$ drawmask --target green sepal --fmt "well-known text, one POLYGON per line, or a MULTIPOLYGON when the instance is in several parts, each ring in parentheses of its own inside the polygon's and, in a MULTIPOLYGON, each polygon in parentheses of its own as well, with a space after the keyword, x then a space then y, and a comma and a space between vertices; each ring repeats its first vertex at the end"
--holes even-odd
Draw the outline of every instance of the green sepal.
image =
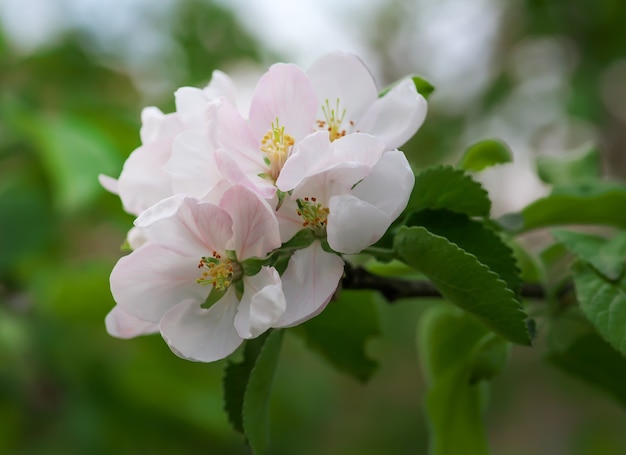
POLYGON ((249 258, 239 263, 242 269, 242 271, 244 276, 253 276, 259 273, 262 267, 268 264, 268 259, 253 258, 249 258))
POLYGON ((225 295, 228 290, 228 289, 221 290, 213 289, 212 289, 206 299, 201 305, 202 308, 208 309, 210 308, 225 295))

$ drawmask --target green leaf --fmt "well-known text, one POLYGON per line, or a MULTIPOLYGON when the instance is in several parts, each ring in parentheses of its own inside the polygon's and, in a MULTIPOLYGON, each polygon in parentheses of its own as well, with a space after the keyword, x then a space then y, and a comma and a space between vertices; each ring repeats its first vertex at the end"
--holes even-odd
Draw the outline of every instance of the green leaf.
POLYGON ((401 259, 427 276, 446 299, 478 317, 491 329, 505 338, 515 343, 526 345, 530 345, 530 338, 525 322, 526 316, 513 292, 499 276, 485 265, 480 263, 476 257, 466 252, 443 237, 431 233, 423 227, 402 227, 397 234, 394 243, 395 251, 401 259))
POLYGON ((583 264, 575 268, 573 276, 580 309, 593 325, 601 336, 626 357, 626 278, 616 283, 608 280, 588 266, 583 264))
POLYGON ((245 390, 249 380, 250 374, 255 364, 268 335, 268 332, 254 339, 248 340, 245 343, 243 358, 242 362, 234 362, 229 360, 225 368, 223 381, 224 397, 224 406, 229 420, 235 430, 243 433, 243 406, 245 390))
POLYGON ((550 349, 546 356, 547 361, 569 374, 601 390, 615 398, 622 406, 626 407, 626 387, 624 387, 624 379, 626 375, 626 359, 589 327, 586 321, 580 322, 567 315, 558 319, 554 325, 548 337, 548 342, 550 349))
POLYGON ((507 163, 512 161, 512 154, 508 146, 503 142, 497 139, 486 139, 473 144, 466 149, 458 165, 461 169, 477 172, 489 167, 500 164, 507 163))
POLYGON ((32 122, 28 127, 38 144, 37 148, 44 166, 52 182, 57 206, 63 211, 70 212, 88 205, 100 194, 102 190, 98 181, 98 174, 115 175, 119 170, 119 158, 114 146, 108 138, 98 129, 85 121, 65 115, 61 116, 33 118, 24 120, 32 122))
POLYGON ((574 232, 562 230, 551 231, 556 240, 564 245, 580 259, 587 262, 608 279, 614 281, 619 279, 622 275, 624 271, 624 263, 626 256, 626 232, 622 232, 610 240, 590 234, 574 232))
POLYGON ((237 431, 244 433, 255 454, 265 453, 268 443, 269 420, 268 416, 270 395, 274 374, 278 360, 283 331, 273 330, 256 338, 246 341, 243 360, 237 363, 229 361, 225 369, 223 382, 225 409, 230 422, 237 431))
POLYGON ((366 344, 372 338, 380 335, 379 315, 376 307, 383 299, 377 292, 365 290, 343 290, 337 300, 332 300, 321 314, 301 325, 298 330, 305 338, 307 345, 318 352, 336 368, 360 381, 365 382, 370 378, 379 365, 366 354, 366 344))
POLYGON ((506 245, 498 234, 482 222, 471 219, 465 215, 441 210, 432 211, 428 210, 412 214, 406 222, 406 226, 422 226, 432 233, 444 237, 464 250, 476 256, 478 260, 500 276, 514 292, 518 292, 521 286, 520 273, 511 249, 506 245))
POLYGON ((474 181, 470 176, 463 171, 449 166, 438 166, 427 169, 416 175, 415 183, 408 206, 407 211, 416 211, 428 209, 444 209, 455 212, 464 213, 470 216, 488 216, 491 208, 491 202, 487 193, 478 182, 474 181))
MULTIPOLYGON (((422 77, 418 75, 412 75, 411 78, 413 82, 418 93, 422 95, 426 100, 435 91, 435 87, 422 77)), ((379 93, 379 97, 383 97, 400 81, 397 81, 385 88, 379 93)))
POLYGON ((519 213, 507 214, 497 220, 500 225, 511 232, 520 233, 543 227, 572 224, 607 225, 626 228, 626 187, 618 184, 605 182, 595 182, 555 188, 552 194, 536 201, 527 206, 519 213))
POLYGON ((443 304, 430 307, 421 318, 418 328, 418 345, 419 355, 428 387, 426 398, 426 412, 431 428, 430 455, 457 455, 461 446, 465 455, 484 455, 489 453, 483 414, 486 395, 486 383, 481 381, 490 377, 502 369, 506 362, 508 354, 508 343, 492 333, 466 313, 448 305, 443 304))
POLYGON ((587 146, 581 151, 573 151, 574 157, 555 157, 541 156, 537 158, 536 163, 539 178, 546 183, 554 185, 564 185, 591 179, 598 179, 601 175, 601 162, 599 150, 595 146, 591 147, 587 146))
POLYGON ((266 453, 269 441, 269 409, 271 389, 279 356, 282 338, 282 330, 272 330, 268 336, 258 356, 249 378, 244 397, 243 408, 243 425, 245 434, 255 454, 259 455, 266 453))

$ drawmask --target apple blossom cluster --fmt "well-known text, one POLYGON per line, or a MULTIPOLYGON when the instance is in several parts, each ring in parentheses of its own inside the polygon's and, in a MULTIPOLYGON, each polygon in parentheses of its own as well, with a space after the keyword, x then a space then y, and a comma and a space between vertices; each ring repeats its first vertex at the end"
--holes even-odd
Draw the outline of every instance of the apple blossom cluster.
POLYGON ((209 362, 229 356, 246 339, 254 338, 271 328, 292 327, 322 312, 335 292, 345 268, 342 254, 357 254, 380 239, 406 206, 415 177, 404 154, 396 149, 409 139, 425 121, 426 103, 409 77, 397 83, 381 97, 372 76, 361 60, 351 54, 335 53, 321 58, 306 72, 292 64, 276 63, 259 79, 247 114, 238 111, 235 85, 227 75, 216 70, 209 85, 203 89, 184 87, 176 90, 176 113, 164 114, 154 106, 142 112, 141 145, 129 156, 118 179, 100 176, 104 188, 120 196, 124 209, 137 217, 127 239, 132 251, 115 265, 109 281, 116 304, 105 320, 110 335, 126 338, 159 331, 175 354, 190 360, 209 362))

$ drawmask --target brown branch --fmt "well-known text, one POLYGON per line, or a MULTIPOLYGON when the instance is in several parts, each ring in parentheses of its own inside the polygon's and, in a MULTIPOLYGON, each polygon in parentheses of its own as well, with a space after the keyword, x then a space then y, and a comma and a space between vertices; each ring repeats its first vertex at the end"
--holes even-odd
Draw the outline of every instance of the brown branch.
MULTIPOLYGON (((441 294, 431 281, 423 280, 408 280, 396 278, 379 276, 371 273, 360 267, 355 268, 346 263, 344 277, 342 281, 342 289, 367 289, 378 290, 390 303, 403 298, 441 298, 441 294)), ((543 299, 547 296, 544 289, 540 284, 527 283, 523 283, 520 295, 525 298, 538 299, 543 299)))

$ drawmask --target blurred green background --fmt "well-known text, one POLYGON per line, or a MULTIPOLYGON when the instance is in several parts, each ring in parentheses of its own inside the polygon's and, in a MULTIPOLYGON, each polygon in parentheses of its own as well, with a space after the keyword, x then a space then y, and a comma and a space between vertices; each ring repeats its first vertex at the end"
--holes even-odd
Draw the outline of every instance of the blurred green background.
MULTIPOLYGON (((382 86, 410 72, 422 73, 439 89, 431 99, 427 123, 405 149, 416 168, 439 162, 454 162, 465 145, 484 136, 500 136, 512 145, 517 163, 487 172, 482 177, 494 200, 495 213, 518 209, 545 191, 532 171, 534 155, 565 153, 589 140, 601 144, 607 174, 617 177, 626 175, 626 4, 618 0, 417 1, 391 0, 348 2, 340 9, 331 2, 302 2, 303 13, 285 3, 233 1, 230 9, 208 1, 115 2, 111 8, 129 9, 114 16, 101 15, 104 2, 58 0, 49 2, 4 0, 0 5, 0 311, 0 454, 119 454, 248 453, 242 437, 229 427, 221 404, 221 362, 205 365, 178 360, 157 335, 124 342, 107 336, 103 318, 113 305, 107 279, 133 218, 123 213, 119 199, 105 192, 96 181, 99 173, 118 176, 125 158, 139 144, 140 108, 154 104, 166 112, 173 110, 173 92, 178 86, 206 84, 213 69, 232 70, 244 81, 247 67, 259 72, 276 60, 293 60, 306 66, 316 57, 339 48, 361 52, 382 86), (297 33, 313 10, 320 21, 297 33), (278 34, 268 18, 277 16, 286 33, 278 34)), ((380 304, 383 338, 372 342, 369 351, 380 363, 380 371, 367 386, 334 371, 291 334, 286 337, 275 385, 272 412, 272 454, 340 454, 425 453, 428 433, 421 409, 424 387, 416 362, 415 322, 427 302, 408 301, 390 305, 380 304)), ((510 367, 495 381, 487 418, 494 454, 607 455, 626 453, 625 413, 608 399, 542 364, 541 339, 537 348, 514 350, 510 367)))

